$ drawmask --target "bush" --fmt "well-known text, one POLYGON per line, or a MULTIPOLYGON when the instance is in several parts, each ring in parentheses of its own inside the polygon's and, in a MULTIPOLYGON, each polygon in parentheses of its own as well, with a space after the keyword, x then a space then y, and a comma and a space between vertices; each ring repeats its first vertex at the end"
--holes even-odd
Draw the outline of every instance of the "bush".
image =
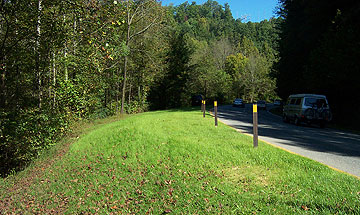
MULTIPOLYGON (((60 107, 58 111, 54 110, 50 107, 46 107, 42 110, 35 108, 30 108, 10 111, 6 110, 0 110, 0 177, 4 177, 8 175, 12 172, 22 170, 44 150, 55 144, 58 139, 67 131, 70 123, 82 117, 82 105, 76 100, 77 94, 67 95, 64 92, 62 96, 58 96, 60 107)), ((114 108, 103 107, 101 103, 97 103, 93 106, 96 107, 93 113, 85 112, 88 115, 87 118, 103 118, 115 114, 115 110, 116 104, 109 106, 114 108)), ((125 113, 132 114, 142 112, 147 109, 147 105, 134 100, 131 104, 125 104, 125 113)), ((121 103, 120 101, 119 108, 121 103)))
POLYGON ((133 114, 143 112, 147 110, 147 105, 146 103, 144 104, 139 103, 141 102, 136 101, 132 101, 130 104, 126 103, 125 102, 124 108, 126 113, 131 114, 133 114))
POLYGON ((35 108, 10 112, 0 111, 0 163, 2 164, 0 167, 0 176, 3 177, 14 171, 22 170, 28 163, 39 155, 41 151, 54 144, 58 137, 66 130, 68 125, 67 117, 59 113, 40 111, 36 108, 35 108))

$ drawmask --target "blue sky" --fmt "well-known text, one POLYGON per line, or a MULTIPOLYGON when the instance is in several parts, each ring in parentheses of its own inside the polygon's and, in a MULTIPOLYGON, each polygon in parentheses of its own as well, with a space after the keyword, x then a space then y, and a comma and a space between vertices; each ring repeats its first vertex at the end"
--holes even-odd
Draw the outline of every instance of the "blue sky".
MULTIPOLYGON (((278 0, 216 0, 219 4, 224 5, 225 3, 229 3, 232 14, 235 19, 242 18, 244 19, 243 22, 251 21, 252 22, 260 22, 261 20, 268 19, 277 15, 274 12, 276 7, 278 4, 278 0)), ((186 0, 162 0, 163 5, 168 5, 172 2, 175 6, 180 4, 186 2, 186 0)), ((189 5, 194 1, 198 4, 202 4, 208 0, 188 0, 189 5)))

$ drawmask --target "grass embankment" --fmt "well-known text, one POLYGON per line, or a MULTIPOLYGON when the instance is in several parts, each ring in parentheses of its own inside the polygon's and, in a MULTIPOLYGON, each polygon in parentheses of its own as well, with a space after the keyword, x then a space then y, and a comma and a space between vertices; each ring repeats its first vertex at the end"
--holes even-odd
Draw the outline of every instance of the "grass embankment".
POLYGON ((44 170, 42 175, 29 184, 27 189, 13 191, 13 182, 26 175, 22 174, 0 181, 0 204, 3 213, 51 212, 72 214, 87 213, 106 214, 110 213, 159 214, 165 213, 178 214, 200 214, 204 213, 245 214, 360 214, 360 181, 350 176, 336 172, 327 167, 308 159, 294 155, 260 142, 259 148, 252 148, 252 138, 241 134, 221 123, 217 129, 213 125, 213 119, 208 115, 204 120, 199 110, 188 111, 164 111, 139 114, 110 124, 104 125, 81 137, 70 148, 66 155, 44 170))

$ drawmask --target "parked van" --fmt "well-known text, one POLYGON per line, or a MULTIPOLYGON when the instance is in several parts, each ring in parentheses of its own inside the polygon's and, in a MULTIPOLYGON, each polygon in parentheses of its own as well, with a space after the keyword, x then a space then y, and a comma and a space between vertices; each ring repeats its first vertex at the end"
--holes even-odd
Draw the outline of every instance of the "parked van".
POLYGON ((290 95, 283 109, 283 118, 284 122, 293 121, 297 125, 303 122, 307 124, 311 124, 315 123, 320 125, 320 127, 325 127, 325 124, 331 120, 332 116, 328 102, 326 96, 322 95, 312 94, 296 94, 294 95, 290 95))

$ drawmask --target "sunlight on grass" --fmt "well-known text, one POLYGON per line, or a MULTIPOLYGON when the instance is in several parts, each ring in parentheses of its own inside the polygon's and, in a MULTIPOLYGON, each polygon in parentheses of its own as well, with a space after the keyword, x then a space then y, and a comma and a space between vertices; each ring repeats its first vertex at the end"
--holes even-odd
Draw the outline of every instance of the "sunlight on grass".
MULTIPOLYGON (((214 128, 213 120, 209 115, 204 119, 198 110, 178 111, 160 111, 135 115, 116 122, 99 126, 90 133, 78 139, 76 143, 72 144, 67 155, 47 169, 44 176, 32 184, 27 195, 9 208, 21 211, 49 212, 54 211, 71 214, 88 213, 106 214, 110 213, 157 214, 169 213, 178 214, 202 214, 206 213, 243 214, 305 214, 309 213, 322 214, 355 214, 360 212, 360 184, 358 180, 347 175, 336 172, 314 161, 291 154, 263 143, 255 150, 252 145, 252 138, 241 134, 222 124, 214 128)), ((15 194, 3 193, 2 199, 15 194)))

